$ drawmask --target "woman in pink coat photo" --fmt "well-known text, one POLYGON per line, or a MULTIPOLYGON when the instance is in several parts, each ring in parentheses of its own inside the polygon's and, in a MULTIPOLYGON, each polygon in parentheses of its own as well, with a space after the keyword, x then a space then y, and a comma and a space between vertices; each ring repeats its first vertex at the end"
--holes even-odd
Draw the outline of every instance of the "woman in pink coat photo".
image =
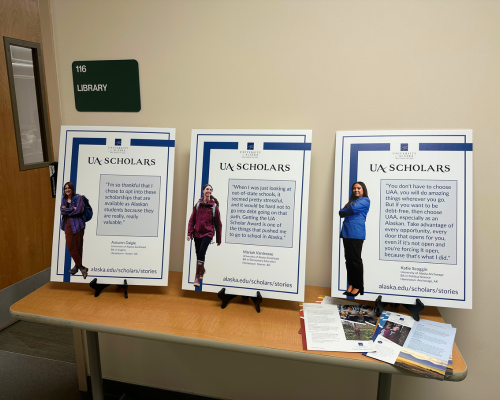
POLYGON ((222 225, 220 216, 218 200, 212 196, 213 187, 209 184, 205 184, 202 190, 203 196, 196 204, 193 209, 188 225, 187 241, 194 239, 197 258, 196 277, 195 275, 194 286, 200 286, 200 279, 202 279, 205 273, 205 256, 209 245, 212 241, 215 234, 217 246, 221 245, 221 235, 222 225))

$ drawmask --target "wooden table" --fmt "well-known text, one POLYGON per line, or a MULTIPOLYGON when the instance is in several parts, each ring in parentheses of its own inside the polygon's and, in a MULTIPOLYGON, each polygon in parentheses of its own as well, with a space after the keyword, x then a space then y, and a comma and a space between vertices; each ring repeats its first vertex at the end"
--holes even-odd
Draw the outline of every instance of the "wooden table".
MULTIPOLYGON (((344 367, 369 370, 379 372, 379 399, 389 399, 392 374, 419 376, 401 368, 355 353, 303 351, 300 334, 299 307, 297 302, 264 299, 259 315, 251 303, 233 302, 222 311, 217 294, 181 290, 181 272, 169 272, 169 287, 129 286, 129 299, 124 299, 123 292, 115 290, 116 286, 111 286, 95 299, 93 290, 86 284, 51 282, 11 306, 11 315, 18 319, 87 330, 87 337, 93 398, 99 400, 103 398, 98 336, 100 332, 246 353, 344 367)), ((467 376, 467 366, 455 343, 453 350, 453 375, 446 380, 461 381, 467 376)), ((304 302, 315 302, 319 295, 330 294, 330 288, 311 286, 306 286, 304 302)), ((426 307, 420 318, 443 322, 437 307, 426 307)), ((405 308, 390 309, 403 314, 409 314, 405 308)))

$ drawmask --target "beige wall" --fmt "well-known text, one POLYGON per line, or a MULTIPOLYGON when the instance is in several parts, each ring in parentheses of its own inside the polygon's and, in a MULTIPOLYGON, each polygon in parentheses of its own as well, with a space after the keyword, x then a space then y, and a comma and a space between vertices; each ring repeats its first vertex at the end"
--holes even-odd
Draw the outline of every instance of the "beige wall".
MULTIPOLYGON (((493 356, 500 353, 490 344, 500 330, 498 317, 490 307, 500 275, 496 260, 500 259, 499 213, 492 202, 500 196, 500 186, 492 182, 499 170, 497 165, 500 146, 500 2, 478 0, 380 1, 226 0, 96 1, 42 0, 42 4, 50 13, 41 13, 45 27, 52 20, 57 79, 47 90, 59 90, 62 123, 73 125, 169 126, 177 129, 173 216, 170 268, 181 271, 183 254, 190 136, 192 128, 272 128, 313 129, 313 137, 307 263, 307 284, 329 286, 331 272, 332 223, 332 203, 335 131, 342 130, 418 129, 474 129, 474 186, 481 195, 474 196, 474 311, 441 309, 445 319, 458 328, 457 342, 469 366, 469 376, 464 382, 456 384, 401 377, 393 378, 393 398, 486 399, 496 398, 500 390, 493 356), (138 113, 80 113, 75 110, 72 82, 71 63, 77 60, 122 59, 137 59, 140 70, 142 111, 138 113)), ((307 365, 276 363, 278 374, 261 377, 261 383, 238 391, 238 367, 227 382, 235 390, 222 393, 217 380, 200 387, 191 380, 177 390, 192 386, 192 391, 238 398, 278 398, 277 394, 266 389, 278 375, 288 384, 280 383, 281 398, 304 398, 298 388, 305 380, 289 379, 300 370, 304 379, 314 379, 314 397, 325 398, 337 393, 340 399, 360 385, 369 393, 376 391, 376 374, 331 368, 326 381, 312 377, 317 368, 307 365)), ((125 369, 131 361, 121 362, 104 356, 103 371, 113 378, 130 380, 162 387, 170 387, 157 368, 145 366, 147 381, 137 375, 129 376, 125 369)), ((141 350, 133 360, 156 355, 164 346, 122 338, 117 342, 141 350)), ((113 341, 103 339, 104 351, 113 341)), ((54 131, 54 148, 59 135, 54 131)))
POLYGON ((49 116, 50 130, 52 134, 52 144, 54 161, 58 161, 59 151, 59 142, 61 122, 61 115, 57 75, 57 70, 55 60, 55 54, 53 38, 53 30, 51 17, 49 0, 39 1, 39 15, 43 41, 43 53, 44 71, 47 90, 47 96, 49 116))

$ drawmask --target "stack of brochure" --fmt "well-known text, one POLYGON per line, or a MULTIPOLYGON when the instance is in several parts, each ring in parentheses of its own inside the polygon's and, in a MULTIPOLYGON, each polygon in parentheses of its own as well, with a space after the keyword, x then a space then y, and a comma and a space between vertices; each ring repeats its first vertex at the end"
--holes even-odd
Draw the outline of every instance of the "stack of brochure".
POLYGON ((451 375, 453 370, 452 357, 452 351, 456 330, 451 325, 428 320, 415 321, 411 316, 385 311, 381 315, 377 326, 377 319, 374 307, 327 296, 320 296, 315 303, 300 303, 300 315, 303 350, 353 352, 361 352, 365 355, 406 369, 429 378, 443 380, 446 376, 451 375))
POLYGON ((442 380, 447 376, 452 374, 452 351, 456 330, 451 325, 423 319, 416 321, 410 316, 384 311, 381 316, 373 338, 375 352, 366 353, 367 356, 404 368, 428 378, 442 380))
POLYGON ((375 345, 372 341, 377 319, 373 308, 344 300, 321 296, 316 303, 300 303, 302 341, 304 350, 351 352, 359 352, 364 353, 374 351, 375 345))

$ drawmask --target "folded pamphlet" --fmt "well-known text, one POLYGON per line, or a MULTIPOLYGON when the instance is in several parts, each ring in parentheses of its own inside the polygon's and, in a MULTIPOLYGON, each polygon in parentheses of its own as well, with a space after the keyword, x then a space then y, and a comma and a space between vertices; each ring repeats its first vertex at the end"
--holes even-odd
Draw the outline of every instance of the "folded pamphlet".
POLYGON ((368 356, 401 367, 428 378, 442 380, 447 376, 452 374, 452 361, 451 356, 456 330, 451 325, 428 320, 416 321, 410 316, 384 311, 381 316, 373 337, 375 351, 365 354, 368 356))

